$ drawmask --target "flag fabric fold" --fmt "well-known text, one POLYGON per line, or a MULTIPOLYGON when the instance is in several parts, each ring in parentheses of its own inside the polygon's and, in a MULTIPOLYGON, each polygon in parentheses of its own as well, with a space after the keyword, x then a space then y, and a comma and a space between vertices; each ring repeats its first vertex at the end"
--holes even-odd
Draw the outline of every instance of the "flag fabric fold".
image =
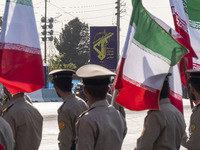
POLYGON ((177 64, 182 57, 189 52, 185 48, 174 40, 171 35, 164 30, 158 23, 152 19, 147 11, 143 6, 141 0, 135 0, 134 2, 132 14, 123 52, 117 71, 117 75, 114 82, 115 89, 119 89, 119 93, 116 99, 116 102, 131 110, 159 109, 159 95, 165 78, 171 67, 177 64))
POLYGON ((190 51, 187 55, 185 55, 183 59, 185 62, 185 64, 181 63, 183 62, 181 61, 179 66, 181 75, 182 82, 184 85, 188 85, 186 83, 186 79, 183 66, 184 68, 185 67, 187 69, 193 69, 193 61, 192 57, 196 60, 199 56, 198 57, 194 49, 194 48, 191 44, 189 26, 190 26, 187 12, 187 5, 186 1, 178 0, 176 1, 170 0, 170 4, 172 12, 174 22, 175 30, 182 36, 177 37, 176 39, 177 41, 181 41, 184 46, 190 51), (182 65, 186 65, 184 66, 182 65))
POLYGON ((44 72, 38 35, 34 13, 32 2, 31 0, 7 0, 4 14, 3 18, 3 22, 1 34, 0 39, 0 82, 13 94, 21 92, 25 92, 29 93, 44 87, 44 72))
MULTIPOLYGON (((189 22, 189 33, 191 44, 196 53, 198 57, 199 58, 200 58, 200 26, 200 9, 200 1, 198 0, 184 0, 183 2, 182 0, 184 7, 185 13, 187 13, 189 22)), ((193 69, 198 70, 200 70, 200 59, 199 59, 193 58, 193 69)))

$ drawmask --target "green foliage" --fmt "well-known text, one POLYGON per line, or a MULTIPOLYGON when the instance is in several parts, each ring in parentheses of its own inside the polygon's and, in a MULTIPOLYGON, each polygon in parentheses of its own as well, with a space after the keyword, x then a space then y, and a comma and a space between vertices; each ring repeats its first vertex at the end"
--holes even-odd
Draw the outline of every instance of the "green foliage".
POLYGON ((49 57, 48 61, 49 65, 49 72, 53 70, 60 69, 71 69, 76 70, 77 66, 74 64, 73 63, 65 64, 62 63, 62 60, 64 56, 62 53, 61 55, 57 56, 58 55, 52 56, 54 55, 50 56, 49 57))
POLYGON ((59 63, 65 64, 69 67, 77 67, 74 69, 77 69, 83 65, 88 63, 89 59, 89 46, 90 42, 89 35, 89 29, 87 24, 80 22, 81 21, 77 18, 76 18, 72 20, 67 24, 65 26, 63 30, 62 28, 62 32, 59 36, 59 38, 55 38, 54 41, 54 43, 61 57, 60 57, 59 61, 62 61, 59 63), (74 65, 69 65, 72 64, 74 65))

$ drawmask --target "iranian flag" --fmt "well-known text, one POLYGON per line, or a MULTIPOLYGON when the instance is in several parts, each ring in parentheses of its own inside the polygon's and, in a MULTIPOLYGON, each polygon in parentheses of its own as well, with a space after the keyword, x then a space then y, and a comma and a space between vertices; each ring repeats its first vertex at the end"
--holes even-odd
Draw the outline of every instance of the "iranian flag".
POLYGON ((174 65, 176 65, 183 56, 189 52, 181 45, 165 30, 154 20, 143 6, 140 0, 135 0, 134 2, 132 15, 123 52, 117 71, 117 75, 114 83, 115 89, 119 90, 116 100, 116 102, 131 110, 159 109, 159 95, 165 78, 167 74, 174 65))
POLYGON ((13 94, 21 92, 25 92, 29 93, 44 87, 44 73, 39 40, 37 31, 32 2, 31 0, 7 0, 4 14, 3 18, 3 22, 1 34, 0 39, 0 82, 13 94))
POLYGON ((182 44, 186 47, 187 47, 190 52, 189 55, 185 55, 183 59, 184 59, 185 63, 185 64, 182 63, 182 60, 180 63, 180 69, 182 82, 186 85, 186 80, 183 65, 186 65, 184 67, 187 69, 192 69, 193 67, 193 61, 192 57, 194 57, 196 61, 196 59, 198 59, 197 55, 191 45, 189 31, 189 23, 187 11, 186 1, 179 0, 173 1, 175 0, 170 0, 170 3, 173 17, 175 28, 175 30, 182 36, 177 37, 176 40, 179 41, 183 41, 182 44))
POLYGON ((199 57, 200 59, 200 22, 200 1, 198 0, 180 0, 174 1, 170 0, 170 4, 172 9, 172 13, 173 13, 176 30, 186 39, 190 42, 192 47, 194 50, 198 58, 197 58, 193 58, 193 69, 198 70, 200 70, 200 60, 198 59, 199 57), (186 32, 184 34, 184 31, 188 31, 186 32))
MULTIPOLYGON (((190 38, 191 44, 196 53, 198 57, 199 58, 200 58, 200 1, 198 0, 186 0, 182 2, 188 2, 184 5, 186 10, 186 6, 188 10, 189 22, 189 28, 190 38)), ((200 70, 200 59, 198 59, 193 58, 193 69, 198 70, 200 70)))

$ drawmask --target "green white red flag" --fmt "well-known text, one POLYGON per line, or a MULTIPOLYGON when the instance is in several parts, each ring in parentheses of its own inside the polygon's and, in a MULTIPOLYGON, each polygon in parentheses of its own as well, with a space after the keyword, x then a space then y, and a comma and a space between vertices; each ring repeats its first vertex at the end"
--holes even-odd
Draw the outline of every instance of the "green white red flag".
POLYGON ((181 45, 166 31, 153 19, 151 17, 147 10, 143 6, 141 0, 135 0, 134 2, 132 15, 123 52, 117 71, 117 75, 114 82, 115 88, 119 90, 119 94, 117 95, 116 102, 125 107, 132 110, 159 109, 159 95, 165 78, 167 74, 170 70, 172 66, 176 65, 183 56, 189 52, 181 45))
POLYGON ((0 39, 0 82, 13 94, 21 92, 25 92, 29 93, 44 87, 44 73, 40 46, 36 24, 32 2, 32 0, 22 0, 18 1, 14 0, 7 0, 4 14, 3 18, 3 22, 1 34, 0 39))
MULTIPOLYGON (((190 40, 189 29, 189 23, 187 11, 187 5, 186 1, 179 0, 173 1, 175 0, 170 0, 170 3, 173 17, 175 28, 175 30, 182 36, 178 36, 181 37, 176 39, 178 41, 185 39, 183 40, 185 41, 181 43, 186 47, 187 47, 190 52, 189 55, 185 55, 183 59, 185 60, 185 68, 188 69, 193 69, 193 62, 192 57, 196 58, 195 59, 195 60, 199 58, 195 52, 194 47, 192 48, 190 40)), ((180 69, 182 82, 186 85, 186 82, 185 75, 182 62, 180 62, 180 69)))
MULTIPOLYGON (((182 71, 183 71, 182 67, 182 63, 180 66, 181 61, 180 61, 178 66, 178 64, 174 66, 170 69, 170 71, 172 74, 173 75, 169 77, 170 91, 169 97, 172 104, 175 106, 183 113, 183 109, 182 94, 182 85, 181 80, 182 79, 183 82, 184 80, 186 84, 184 73, 182 71), (183 73, 183 74, 180 75, 180 72, 183 73), (179 69, 182 70, 179 72, 179 69), (181 77, 181 79, 180 78, 181 77)), ((152 15, 151 14, 152 19, 154 19, 164 30, 169 32, 172 37, 178 42, 185 46, 190 52, 185 55, 184 56, 185 62, 191 62, 188 60, 192 60, 192 57, 196 57, 196 55, 192 48, 184 38, 177 32, 169 26, 166 24, 161 20, 152 15)))
POLYGON ((200 60, 198 59, 200 56, 200 17, 199 19, 200 13, 200 1, 198 0, 178 0, 176 1, 170 0, 170 3, 172 11, 174 18, 174 22, 176 31, 180 33, 187 41, 191 43, 192 48, 193 48, 198 58, 193 58, 193 66, 192 68, 196 70, 200 70, 200 60))
MULTIPOLYGON (((196 54, 197 54, 198 58, 200 58, 200 27, 200 1, 198 0, 185 0, 183 1, 185 10, 187 9, 188 11, 189 23, 189 28, 190 38, 191 44, 193 48, 194 49, 196 54), (186 7, 187 5, 187 8, 186 7)), ((200 59, 198 59, 193 58, 193 69, 198 70, 200 70, 200 59)))

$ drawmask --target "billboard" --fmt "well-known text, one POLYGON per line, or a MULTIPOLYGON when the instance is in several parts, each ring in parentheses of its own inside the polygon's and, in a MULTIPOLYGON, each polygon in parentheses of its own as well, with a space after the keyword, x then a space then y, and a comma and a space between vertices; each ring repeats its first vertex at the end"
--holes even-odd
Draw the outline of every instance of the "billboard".
POLYGON ((90 63, 100 65, 112 70, 112 69, 116 69, 117 63, 117 27, 115 26, 102 26, 96 27, 90 27, 90 63))

